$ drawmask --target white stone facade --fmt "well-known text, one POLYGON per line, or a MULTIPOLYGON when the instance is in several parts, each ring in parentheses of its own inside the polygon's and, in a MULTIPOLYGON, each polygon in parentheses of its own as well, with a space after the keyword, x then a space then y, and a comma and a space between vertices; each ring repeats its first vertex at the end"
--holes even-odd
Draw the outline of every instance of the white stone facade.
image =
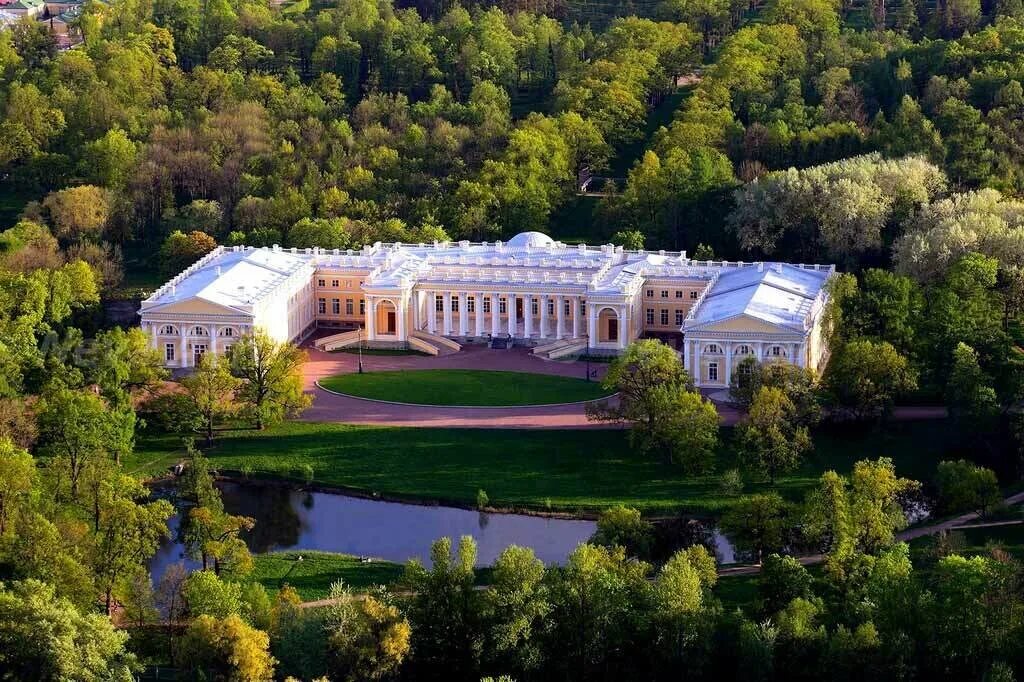
POLYGON ((319 326, 363 330, 363 338, 372 345, 404 347, 412 334, 442 336, 463 341, 505 339, 527 346, 572 341, 581 353, 616 354, 638 337, 655 336, 675 345, 699 386, 725 386, 739 355, 751 354, 766 361, 780 360, 819 369, 827 354, 821 331, 826 282, 835 270, 830 266, 815 266, 690 260, 685 253, 629 251, 613 246, 567 246, 539 233, 524 233, 505 243, 376 244, 356 251, 269 248, 219 247, 155 292, 141 304, 142 324, 170 367, 192 367, 203 352, 223 353, 236 337, 260 326, 278 340, 299 341, 319 326))

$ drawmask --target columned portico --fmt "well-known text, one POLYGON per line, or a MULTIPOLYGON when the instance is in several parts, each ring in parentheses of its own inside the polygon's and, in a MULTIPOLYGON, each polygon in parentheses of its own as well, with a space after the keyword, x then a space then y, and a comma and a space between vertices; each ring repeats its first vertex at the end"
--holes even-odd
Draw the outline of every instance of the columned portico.
POLYGON ((556 332, 555 336, 556 340, 561 340, 564 335, 564 299, 560 296, 555 295, 556 321, 556 332))
POLYGON ((465 337, 468 333, 468 312, 467 293, 463 291, 458 293, 459 319, 459 336, 465 337))
POLYGON ((437 291, 427 291, 427 302, 426 311, 428 323, 427 328, 431 334, 435 334, 437 330, 436 319, 437 317, 436 302, 437 291))
POLYGON ((452 315, 451 300, 452 296, 450 291, 441 291, 443 310, 443 334, 446 336, 452 336, 452 315))
POLYGON ((491 313, 491 335, 497 337, 500 333, 500 299, 499 294, 493 292, 490 296, 491 303, 490 307, 491 313))
POLYGON ((547 339, 549 335, 548 330, 549 321, 548 318, 548 295, 542 295, 541 298, 540 313, 541 317, 540 328, 540 334, 542 339, 547 339))
MULTIPOLYGON (((524 328, 524 338, 528 339, 532 337, 533 331, 533 321, 534 317, 532 308, 533 304, 533 298, 531 294, 525 294, 523 298, 524 328)), ((541 337, 543 338, 543 327, 542 325, 541 337)))
POLYGON ((517 338, 517 332, 516 299, 516 294, 511 292, 507 294, 507 310, 508 332, 509 336, 513 338, 517 338))

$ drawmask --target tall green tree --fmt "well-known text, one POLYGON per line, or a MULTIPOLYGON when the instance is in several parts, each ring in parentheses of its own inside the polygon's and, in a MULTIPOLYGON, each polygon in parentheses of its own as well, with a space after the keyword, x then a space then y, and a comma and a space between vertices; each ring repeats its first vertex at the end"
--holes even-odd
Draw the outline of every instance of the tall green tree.
POLYGON ((264 330, 258 329, 252 334, 244 336, 231 348, 230 355, 231 374, 242 381, 236 395, 242 404, 244 413, 254 422, 257 430, 278 423, 286 417, 298 414, 309 406, 313 399, 303 392, 301 368, 307 358, 306 353, 293 344, 275 342, 264 330))

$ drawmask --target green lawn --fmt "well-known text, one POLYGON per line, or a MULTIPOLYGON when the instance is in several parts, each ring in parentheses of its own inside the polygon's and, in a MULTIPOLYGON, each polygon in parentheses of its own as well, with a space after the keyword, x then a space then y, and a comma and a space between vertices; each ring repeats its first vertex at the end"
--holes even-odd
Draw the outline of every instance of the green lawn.
POLYGON ((358 557, 342 554, 303 550, 254 555, 254 569, 248 579, 262 584, 271 597, 286 584, 294 588, 305 602, 328 597, 331 584, 340 580, 354 591, 364 590, 376 585, 389 585, 399 580, 404 570, 402 565, 380 560, 364 563, 358 557), (301 554, 302 561, 297 560, 301 554))
MULTIPOLYGON (((626 430, 512 430, 434 429, 358 426, 328 423, 291 422, 266 431, 237 431, 219 435, 214 447, 205 450, 213 465, 221 470, 304 481, 303 466, 311 466, 315 482, 407 499, 428 499, 473 507, 479 488, 486 491, 493 506, 591 511, 622 503, 655 515, 679 511, 700 515, 718 515, 734 501, 719 490, 719 475, 684 476, 677 467, 630 453, 626 430)), ((778 491, 790 499, 800 499, 826 468, 847 473, 857 459, 893 456, 900 474, 921 480, 931 478, 938 460, 970 456, 948 423, 931 421, 891 424, 884 433, 866 428, 815 432, 815 452, 800 470, 777 480, 778 491)), ((140 474, 162 473, 183 455, 179 437, 142 435, 126 465, 140 474)), ((727 445, 731 431, 724 429, 718 470, 737 465, 727 445)), ((764 489, 768 483, 757 481, 747 485, 746 493, 764 489)))
POLYGON ((342 374, 322 379, 319 383, 326 389, 365 398, 431 405, 466 406, 507 406, 538 405, 581 401, 599 398, 609 394, 597 383, 580 379, 541 374, 500 371, 446 369, 442 370, 412 370, 342 374))
MULTIPOLYGON (((1000 548, 1016 559, 1024 559, 1024 523, 1015 525, 995 526, 952 531, 956 537, 954 544, 957 553, 967 556, 982 555, 987 555, 992 548, 1000 548)), ((919 558, 930 551, 937 539, 933 536, 928 536, 915 539, 910 543, 913 557, 919 558)))

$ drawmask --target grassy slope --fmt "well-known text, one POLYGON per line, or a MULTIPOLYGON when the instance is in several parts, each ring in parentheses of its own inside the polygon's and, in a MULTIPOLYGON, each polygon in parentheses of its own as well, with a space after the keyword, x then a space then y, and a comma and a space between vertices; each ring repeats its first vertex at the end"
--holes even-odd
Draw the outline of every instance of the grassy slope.
POLYGON ((320 384, 327 389, 368 398, 422 404, 468 406, 534 405, 583 401, 602 397, 608 394, 598 384, 575 378, 515 372, 447 369, 443 370, 412 370, 342 374, 320 380, 320 384))
POLYGON ((285 583, 296 589, 305 602, 328 597, 331 584, 340 580, 347 586, 356 591, 363 590, 376 585, 389 585, 400 579, 404 569, 400 564, 377 560, 366 564, 358 558, 350 555, 303 550, 263 554, 254 556, 254 569, 248 578, 263 585, 272 597, 285 583), (301 555, 302 561, 296 559, 301 555))
MULTIPOLYGON (((624 503, 654 514, 682 511, 698 514, 720 514, 732 501, 720 492, 718 474, 687 478, 677 467, 630 453, 627 432, 619 430, 506 430, 427 429, 293 422, 263 432, 245 431, 224 433, 206 454, 219 469, 302 480, 302 466, 311 465, 316 482, 399 497, 435 500, 473 506, 478 488, 486 490, 493 506, 591 510, 624 503)), ((901 475, 922 479, 930 478, 939 459, 962 456, 948 425, 940 422, 894 423, 883 433, 866 429, 815 433, 816 451, 800 470, 779 479, 778 490, 790 499, 799 499, 825 469, 848 472, 857 459, 892 456, 901 475)), ((143 436, 128 463, 128 469, 150 474, 162 472, 181 456, 180 438, 143 436)), ((718 459, 718 470, 736 466, 734 457, 724 445, 718 459)), ((748 492, 766 488, 767 483, 755 482, 747 486, 748 492)))

